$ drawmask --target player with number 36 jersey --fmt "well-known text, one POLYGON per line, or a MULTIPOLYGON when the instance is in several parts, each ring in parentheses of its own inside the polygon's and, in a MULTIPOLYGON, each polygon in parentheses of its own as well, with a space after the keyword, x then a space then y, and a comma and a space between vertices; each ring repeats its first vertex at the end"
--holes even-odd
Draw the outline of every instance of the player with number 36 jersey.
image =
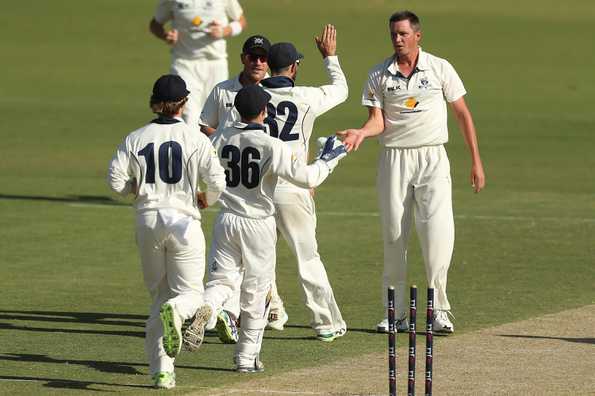
POLYGON ((214 224, 213 240, 208 261, 210 277, 205 290, 205 306, 198 310, 213 312, 207 323, 198 314, 184 334, 186 345, 200 344, 191 339, 197 334, 202 335, 205 327, 210 328, 214 326, 223 304, 237 291, 237 280, 243 271, 240 296, 241 324, 235 355, 236 369, 241 372, 256 372, 264 370, 259 355, 268 313, 268 301, 275 264, 275 246, 277 237, 275 225, 273 196, 278 177, 282 177, 304 188, 316 187, 323 182, 345 153, 343 145, 330 138, 319 159, 310 165, 298 160, 289 147, 279 140, 266 135, 264 125, 265 109, 270 97, 259 85, 249 85, 239 90, 233 102, 243 120, 218 132, 213 142, 225 170, 227 190, 221 196, 222 208, 214 224))

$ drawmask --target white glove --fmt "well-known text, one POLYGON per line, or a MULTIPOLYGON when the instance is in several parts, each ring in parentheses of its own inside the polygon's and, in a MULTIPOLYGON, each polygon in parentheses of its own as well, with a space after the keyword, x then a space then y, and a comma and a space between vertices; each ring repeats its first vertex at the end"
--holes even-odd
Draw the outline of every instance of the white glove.
POLYGON ((340 140, 337 139, 336 136, 333 135, 328 137, 321 137, 317 139, 318 150, 317 159, 324 161, 329 168, 329 170, 331 173, 338 164, 339 160, 347 155, 345 147, 340 140))

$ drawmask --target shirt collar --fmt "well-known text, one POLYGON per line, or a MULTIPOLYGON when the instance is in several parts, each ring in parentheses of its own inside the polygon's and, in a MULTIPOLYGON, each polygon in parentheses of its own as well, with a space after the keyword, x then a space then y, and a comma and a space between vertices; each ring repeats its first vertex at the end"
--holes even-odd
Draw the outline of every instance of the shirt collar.
POLYGON ((275 76, 263 80, 261 81, 261 85, 267 88, 281 88, 294 87, 295 83, 294 80, 288 77, 284 76, 275 76))
MULTIPOLYGON (((420 46, 419 49, 417 64, 412 74, 418 71, 423 71, 429 69, 427 55, 420 46)), ((397 63, 395 61, 396 56, 394 55, 387 59, 386 64, 386 69, 393 75, 401 75, 405 77, 399 70, 397 63)))
POLYGON ((244 130, 259 130, 266 131, 266 128, 264 124, 250 123, 246 123, 239 121, 238 121, 234 123, 233 127, 237 129, 244 130))
POLYGON ((182 118, 178 117, 170 117, 163 115, 159 115, 158 118, 152 120, 151 123, 162 124, 173 124, 177 123, 182 122, 182 118))

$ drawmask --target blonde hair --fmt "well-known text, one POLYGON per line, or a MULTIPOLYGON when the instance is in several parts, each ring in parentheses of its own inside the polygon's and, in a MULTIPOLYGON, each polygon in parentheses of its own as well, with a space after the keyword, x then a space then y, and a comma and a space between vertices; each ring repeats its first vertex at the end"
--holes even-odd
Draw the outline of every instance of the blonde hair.
POLYGON ((168 102, 160 101, 154 101, 152 98, 150 102, 150 107, 153 113, 171 117, 176 115, 184 106, 188 100, 188 97, 184 97, 184 98, 178 101, 166 101, 168 102))

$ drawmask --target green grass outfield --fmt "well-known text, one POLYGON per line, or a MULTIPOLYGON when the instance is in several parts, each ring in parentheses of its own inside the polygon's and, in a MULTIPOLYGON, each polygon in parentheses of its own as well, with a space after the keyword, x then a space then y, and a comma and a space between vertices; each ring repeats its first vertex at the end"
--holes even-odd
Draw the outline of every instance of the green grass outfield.
MULTIPOLYGON (((145 393, 149 384, 143 346, 143 324, 149 304, 134 243, 132 208, 113 202, 105 180, 106 167, 116 146, 126 134, 151 119, 147 101, 154 79, 168 70, 169 58, 165 45, 149 35, 147 26, 156 2, 138 0, 38 0, 6 4, 0 14, 0 282, 0 394, 92 394, 89 390, 145 393)), ((594 303, 595 182, 592 175, 595 167, 595 84, 593 44, 595 9, 591 0, 463 1, 279 1, 247 0, 243 3, 250 24, 247 32, 229 42, 231 72, 238 72, 240 46, 248 34, 263 33, 273 41, 293 41, 305 55, 298 82, 311 85, 325 82, 322 63, 312 38, 326 22, 338 26, 339 55, 351 88, 348 102, 319 119, 315 128, 318 135, 361 124, 366 114, 358 99, 369 68, 392 52, 385 22, 395 7, 409 7, 420 14, 425 34, 423 48, 451 60, 463 78, 478 130, 488 183, 485 191, 474 196, 468 182, 469 158, 461 136, 452 123, 449 151, 452 167, 457 238, 448 286, 458 333, 594 303)), ((319 244, 336 297, 351 330, 346 337, 328 345, 314 340, 298 286, 295 265, 283 241, 279 245, 278 282, 291 319, 285 332, 266 332, 262 356, 269 375, 385 349, 386 338, 371 331, 383 313, 379 301, 382 252, 375 188, 377 142, 369 141, 356 153, 348 157, 317 193, 319 244)), ((231 371, 233 349, 211 336, 198 354, 183 353, 177 362, 178 388, 171 394, 241 382, 245 377, 231 371)), ((410 282, 426 287, 419 250, 414 240, 410 250, 410 282)), ((205 212, 204 229, 209 236, 215 211, 205 212)))

